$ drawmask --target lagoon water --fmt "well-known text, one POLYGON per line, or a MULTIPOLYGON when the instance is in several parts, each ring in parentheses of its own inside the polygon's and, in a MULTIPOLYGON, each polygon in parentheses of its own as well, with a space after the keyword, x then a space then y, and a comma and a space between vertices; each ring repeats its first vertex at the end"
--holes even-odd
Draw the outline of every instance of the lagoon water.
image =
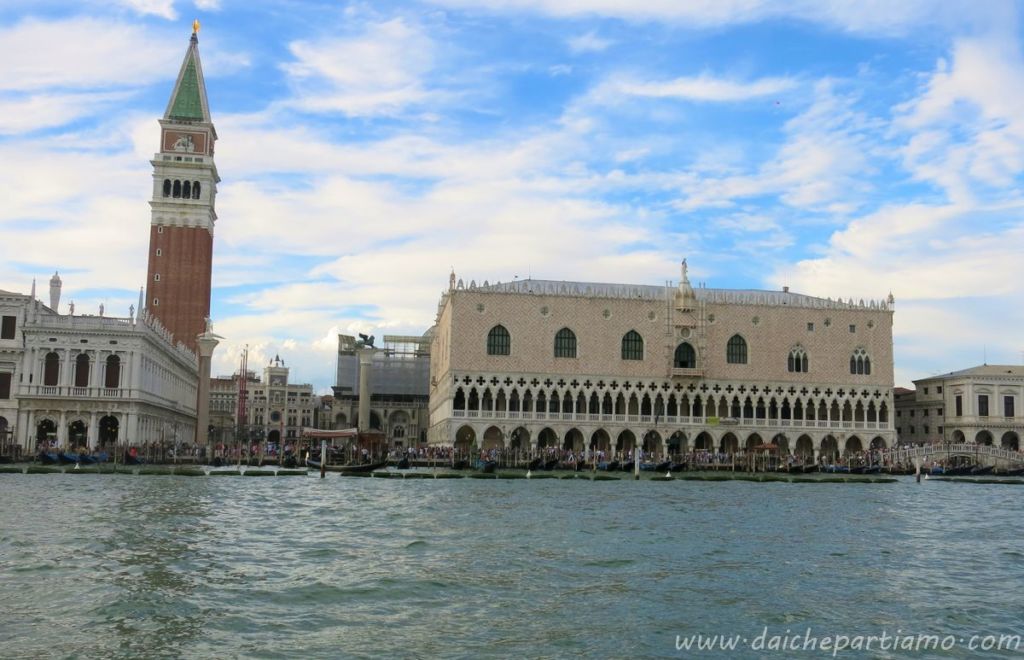
MULTIPOLYGON (((744 482, 591 482, 552 480, 397 480, 342 478, 219 478, 113 475, 0 475, 0 657, 270 657, 694 657, 676 648, 677 636, 735 634, 747 639, 729 657, 763 656, 751 647, 757 636, 812 631, 812 635, 939 634, 965 640, 943 656, 966 657, 982 653, 965 648, 970 635, 1024 634, 1024 543, 1020 486, 901 481, 895 484, 763 484, 744 482)), ((841 653, 899 658, 904 652, 841 653)))

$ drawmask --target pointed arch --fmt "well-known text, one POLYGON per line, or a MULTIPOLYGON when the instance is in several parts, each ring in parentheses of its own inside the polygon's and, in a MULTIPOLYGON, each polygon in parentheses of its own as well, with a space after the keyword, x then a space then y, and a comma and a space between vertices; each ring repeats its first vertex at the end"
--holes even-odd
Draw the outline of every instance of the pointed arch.
POLYGON ((554 357, 559 358, 577 358, 577 338, 574 332, 570 329, 566 327, 561 329, 556 333, 554 343, 554 357))
POLYGON ((748 360, 748 348, 746 340, 739 334, 735 334, 728 340, 726 354, 728 364, 747 364, 748 360))
POLYGON ((696 352, 693 347, 689 342, 682 342, 676 347, 674 357, 674 367, 678 369, 695 369, 697 365, 696 352))
POLYGON ((487 355, 500 355, 505 356, 510 355, 511 341, 509 332, 504 326, 499 324, 493 327, 489 332, 487 338, 487 355))
POLYGON ((807 352, 801 345, 797 345, 790 350, 787 362, 787 368, 790 373, 807 373, 809 368, 809 360, 807 352))
POLYGON ((624 360, 643 360, 644 352, 644 344, 643 339, 639 333, 634 330, 631 330, 623 336, 621 344, 621 358, 624 360))

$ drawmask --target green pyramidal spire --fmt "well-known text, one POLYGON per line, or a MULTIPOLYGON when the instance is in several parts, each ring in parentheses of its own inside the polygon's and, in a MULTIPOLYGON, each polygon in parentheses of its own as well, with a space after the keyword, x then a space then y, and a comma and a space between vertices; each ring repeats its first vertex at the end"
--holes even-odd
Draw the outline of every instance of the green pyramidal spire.
POLYGON ((166 120, 189 122, 211 122, 207 102, 205 84, 198 49, 198 40, 197 35, 194 31, 164 117, 166 120))

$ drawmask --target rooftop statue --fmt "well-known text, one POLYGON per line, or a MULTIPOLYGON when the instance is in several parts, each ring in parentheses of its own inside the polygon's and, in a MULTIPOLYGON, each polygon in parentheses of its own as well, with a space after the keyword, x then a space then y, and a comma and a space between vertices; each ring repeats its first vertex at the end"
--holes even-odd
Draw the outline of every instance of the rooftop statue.
POLYGON ((359 338, 356 342, 356 347, 363 347, 374 348, 374 336, 361 333, 359 333, 359 338))

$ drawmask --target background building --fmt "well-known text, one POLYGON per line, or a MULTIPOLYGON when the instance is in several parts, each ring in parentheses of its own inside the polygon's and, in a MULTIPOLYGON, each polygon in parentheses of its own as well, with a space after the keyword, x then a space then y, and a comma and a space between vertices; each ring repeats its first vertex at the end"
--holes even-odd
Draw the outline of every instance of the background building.
POLYGON ((314 395, 312 384, 293 384, 289 382, 289 370, 279 356, 275 357, 264 369, 262 380, 249 380, 246 385, 244 413, 241 424, 236 424, 240 436, 252 441, 264 441, 277 444, 282 440, 293 441, 299 438, 304 428, 313 426, 314 410, 319 402, 314 395))
POLYGON ((430 444, 491 447, 543 447, 628 449, 642 442, 646 449, 676 452, 698 447, 729 452, 775 442, 784 451, 812 455, 852 452, 893 443, 892 301, 834 301, 788 292, 692 288, 684 265, 679 287, 527 280, 495 285, 456 282, 454 273, 439 306, 431 349, 430 444))
MULTIPOLYGON (((385 335, 383 343, 374 354, 370 378, 371 407, 369 428, 383 431, 391 446, 413 446, 425 440, 428 418, 427 411, 430 368, 430 338, 429 333, 421 337, 411 336, 385 335)), ((356 351, 356 339, 351 336, 339 334, 337 377, 331 409, 333 428, 358 427, 360 363, 356 351)))
POLYGON ((910 444, 931 444, 974 442, 1020 451, 1020 438, 1024 433, 1024 414, 1020 411, 1024 399, 1024 367, 1012 365, 982 365, 975 367, 914 381, 916 390, 908 390, 896 399, 896 427, 900 442, 910 444))

